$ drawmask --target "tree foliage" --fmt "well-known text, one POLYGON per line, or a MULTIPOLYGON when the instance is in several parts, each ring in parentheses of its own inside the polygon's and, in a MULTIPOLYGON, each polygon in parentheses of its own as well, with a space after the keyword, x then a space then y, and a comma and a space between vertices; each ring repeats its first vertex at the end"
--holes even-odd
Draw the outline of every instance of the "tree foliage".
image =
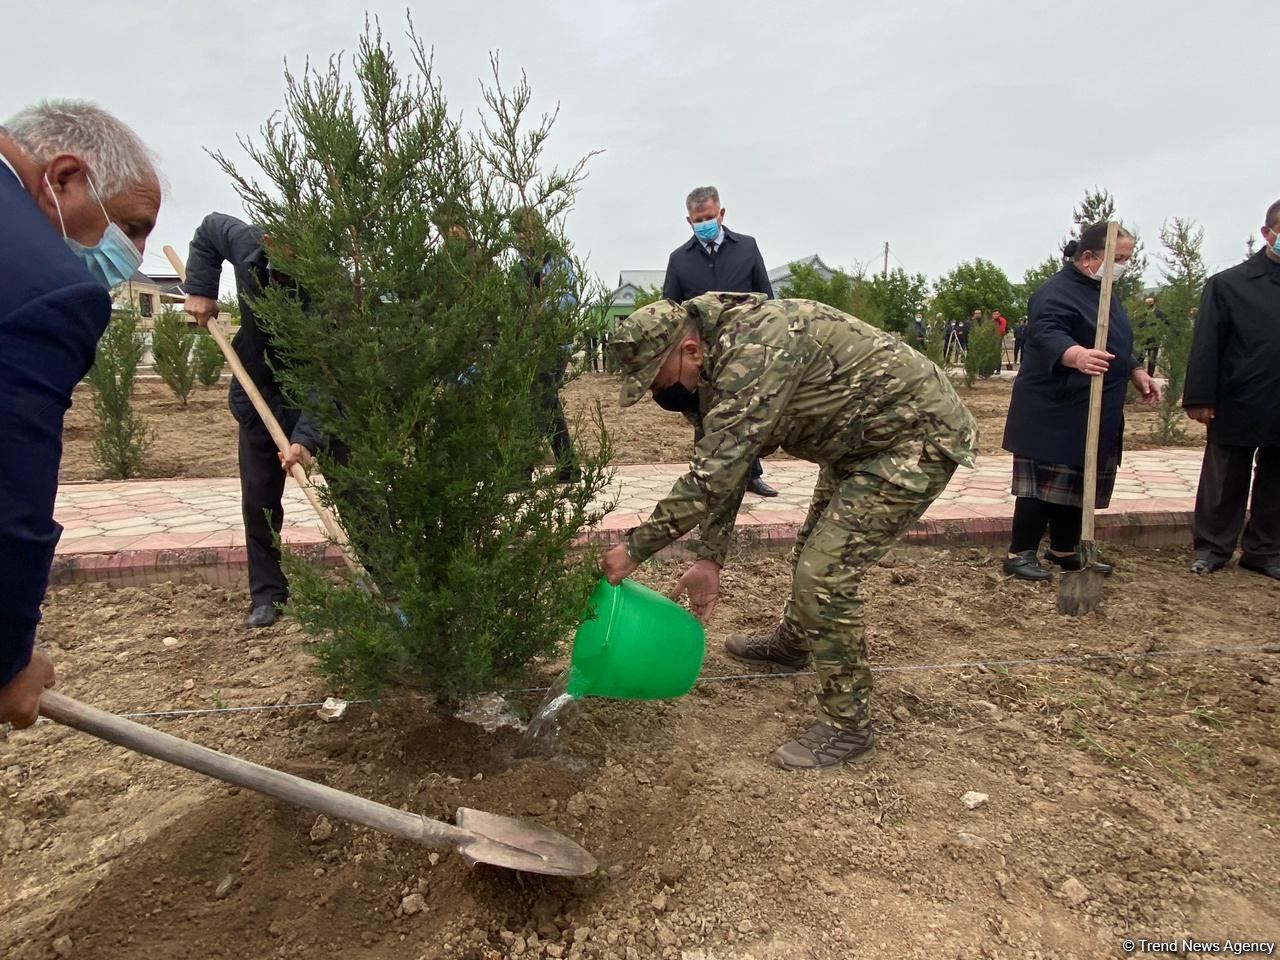
POLYGON ((883 328, 903 336, 914 342, 914 318, 923 312, 929 295, 929 281, 923 273, 909 274, 902 268, 896 268, 890 272, 874 275, 863 281, 868 289, 870 301, 876 310, 883 328))
POLYGON ((791 276, 784 291, 779 291, 779 295, 789 298, 811 300, 825 304, 877 327, 884 328, 884 317, 872 294, 869 282, 859 275, 851 274, 839 269, 833 271, 830 279, 826 278, 812 265, 797 263, 791 265, 791 276))
POLYGON ((196 342, 196 334, 182 312, 165 308, 155 316, 152 339, 152 358, 155 371, 178 398, 182 406, 186 407, 188 398, 194 387, 197 375, 197 367, 193 353, 196 342))
POLYGON ((133 409, 132 396, 138 365, 145 353, 145 340, 138 328, 138 315, 130 310, 114 313, 98 345, 95 360, 87 378, 94 391, 93 404, 97 425, 93 449, 94 458, 108 479, 123 480, 138 475, 152 440, 144 421, 133 409))
POLYGON ((936 283, 933 310, 942 312, 947 319, 968 318, 975 309, 988 313, 997 309, 1007 316, 1016 316, 1015 307, 1018 301, 1013 285, 1002 269, 985 259, 978 258, 970 262, 962 263, 949 273, 940 278, 936 283))
POLYGON ((288 396, 350 450, 350 458, 320 457, 329 492, 364 563, 382 590, 382 599, 291 561, 293 615, 320 638, 321 668, 363 690, 398 681, 454 697, 515 679, 534 658, 554 652, 580 620, 597 574, 593 558, 572 551, 578 532, 602 514, 594 502, 607 483, 608 444, 597 416, 595 453, 577 458, 581 476, 559 485, 555 470, 531 476, 529 467, 544 455, 548 418, 530 385, 563 369, 568 345, 582 341, 586 326, 577 304, 590 302, 562 226, 585 170, 586 157, 565 169, 549 168, 544 158, 556 114, 531 119, 532 92, 526 80, 504 87, 495 57, 478 126, 451 112, 426 46, 409 25, 410 65, 400 66, 376 24, 366 27, 348 73, 339 57, 297 76, 286 70, 285 107, 246 148, 263 177, 261 183, 219 157, 267 237, 273 264, 307 293, 309 306, 288 289, 270 289, 255 303, 281 354, 280 380, 288 396))
POLYGON ((1027 316, 1029 300, 1033 293, 1062 268, 1063 262, 1060 256, 1056 257, 1051 256, 1025 271, 1021 283, 1015 286, 1015 295, 1016 303, 1011 314, 1007 314, 1012 322, 1027 316))
POLYGON ((1165 316, 1163 335, 1159 340, 1167 382, 1160 405, 1157 437, 1162 442, 1172 442, 1185 436, 1181 399, 1193 334, 1194 321, 1208 276, 1202 253, 1204 231, 1193 220, 1176 217, 1162 226, 1161 237, 1163 248, 1161 273, 1165 284, 1159 295, 1159 304, 1165 316))
POLYGON ((964 361, 966 385, 973 386, 979 377, 986 379, 998 373, 1001 360, 1001 339, 994 323, 987 317, 973 325, 970 330, 968 345, 964 361))

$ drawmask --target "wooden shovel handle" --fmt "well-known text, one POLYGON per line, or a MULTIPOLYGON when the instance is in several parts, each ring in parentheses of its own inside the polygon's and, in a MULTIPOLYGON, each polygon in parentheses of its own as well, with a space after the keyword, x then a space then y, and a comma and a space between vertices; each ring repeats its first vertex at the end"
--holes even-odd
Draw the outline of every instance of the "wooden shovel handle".
MULTIPOLYGON (((215 317, 208 321, 209 332, 223 353, 237 380, 245 391, 258 414, 282 454, 288 456, 290 441, 234 349, 220 319, 215 317)), ((327 534, 339 547, 347 564, 358 577, 365 578, 372 591, 377 591, 356 557, 344 529, 333 513, 321 500, 313 483, 300 464, 294 464, 290 472, 319 518, 327 534)), ((164 251, 183 283, 186 276, 185 265, 172 246, 165 246, 164 251)))
MULTIPOLYGON (((1089 400, 1082 499, 1082 543, 1092 543, 1095 538, 1095 511, 1101 412, 1105 375, 1091 377, 1089 400)), ((1114 274, 1114 258, 1118 235, 1118 222, 1110 221, 1107 226, 1102 282, 1100 292, 1095 340, 1095 349, 1105 351, 1108 342, 1110 308, 1114 274)), ((1116 357, 1115 361, 1120 362, 1126 359, 1116 357)))
POLYGON ((40 701, 40 713, 51 720, 150 757, 323 814, 350 821, 437 849, 452 849, 460 843, 476 839, 472 832, 429 818, 403 811, 277 770, 215 751, 98 709, 52 690, 45 690, 40 701))

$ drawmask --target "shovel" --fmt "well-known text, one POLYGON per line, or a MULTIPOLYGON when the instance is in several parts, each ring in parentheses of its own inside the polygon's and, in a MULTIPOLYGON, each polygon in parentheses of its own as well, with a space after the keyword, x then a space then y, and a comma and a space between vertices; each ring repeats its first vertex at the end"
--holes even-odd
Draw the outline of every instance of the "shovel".
MULTIPOLYGON (((220 319, 215 317, 208 321, 209 332, 222 351, 236 378, 249 397, 256 411, 282 454, 288 455, 290 444, 273 413, 235 352, 220 319)), ((327 534, 339 547, 346 563, 364 589, 377 596, 378 589, 355 555, 345 531, 332 511, 323 504, 313 483, 301 465, 294 463, 290 472, 318 516, 327 534)), ((172 246, 165 245, 163 251, 184 284, 186 277, 185 264, 172 246)))
POLYGON ((586 876, 596 871, 596 861, 585 849, 557 832, 539 824, 462 807, 456 809, 457 826, 401 810, 197 745, 89 706, 48 689, 41 696, 40 713, 47 718, 131 750, 314 811, 353 822, 440 850, 454 849, 471 865, 482 863, 518 871, 556 876, 586 876))
MULTIPOLYGON (((1104 576, 1097 570, 1098 551, 1095 539, 1095 510, 1101 406, 1105 375, 1091 376, 1088 414, 1082 499, 1082 527, 1080 547, 1082 570, 1060 574, 1057 612, 1071 616, 1083 616, 1096 609, 1102 600, 1104 576)), ((1095 349, 1106 351, 1114 268, 1114 257, 1119 225, 1113 221, 1108 223, 1095 338, 1095 349)))

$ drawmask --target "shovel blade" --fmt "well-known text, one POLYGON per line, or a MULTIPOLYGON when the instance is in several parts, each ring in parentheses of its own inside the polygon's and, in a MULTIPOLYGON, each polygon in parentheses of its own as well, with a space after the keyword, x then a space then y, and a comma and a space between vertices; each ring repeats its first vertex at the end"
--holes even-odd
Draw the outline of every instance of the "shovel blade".
POLYGON ((458 852, 472 865, 482 863, 524 872, 556 876, 587 876, 596 870, 597 862, 584 848, 558 832, 538 823, 461 807, 456 810, 457 826, 477 836, 458 844, 458 852))
POLYGON ((1060 614, 1071 616, 1083 616, 1093 612, 1102 601, 1104 575, 1098 571, 1095 565, 1098 553, 1096 544, 1091 541, 1082 542, 1080 550, 1085 567, 1079 571, 1066 572, 1060 575, 1057 609, 1060 614))

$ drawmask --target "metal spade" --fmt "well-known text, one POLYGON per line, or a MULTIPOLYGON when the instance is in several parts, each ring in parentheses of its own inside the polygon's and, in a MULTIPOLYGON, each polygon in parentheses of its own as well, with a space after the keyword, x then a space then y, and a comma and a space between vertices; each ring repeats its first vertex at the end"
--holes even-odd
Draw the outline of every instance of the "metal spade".
POLYGON ((595 872, 597 861, 577 843, 541 824, 460 807, 456 811, 457 826, 397 809, 186 741, 81 703, 49 689, 41 696, 40 713, 49 719, 148 756, 327 815, 348 820, 437 849, 457 851, 470 865, 483 863, 519 871, 557 876, 584 876, 595 872))

